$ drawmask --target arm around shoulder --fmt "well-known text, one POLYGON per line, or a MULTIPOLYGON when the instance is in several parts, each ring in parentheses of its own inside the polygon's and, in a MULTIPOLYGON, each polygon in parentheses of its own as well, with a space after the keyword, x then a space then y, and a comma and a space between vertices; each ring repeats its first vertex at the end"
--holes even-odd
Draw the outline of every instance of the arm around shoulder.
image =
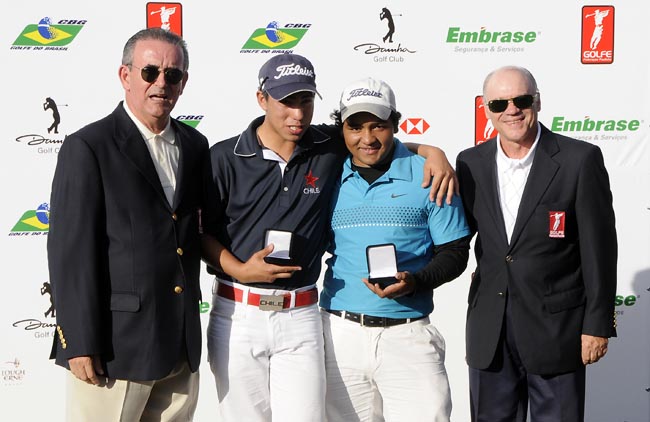
POLYGON ((412 143, 403 144, 412 152, 426 158, 423 176, 422 187, 430 186, 430 200, 435 201, 440 207, 444 201, 450 205, 454 194, 459 194, 458 186, 459 186, 455 171, 449 162, 443 150, 435 146, 412 143))

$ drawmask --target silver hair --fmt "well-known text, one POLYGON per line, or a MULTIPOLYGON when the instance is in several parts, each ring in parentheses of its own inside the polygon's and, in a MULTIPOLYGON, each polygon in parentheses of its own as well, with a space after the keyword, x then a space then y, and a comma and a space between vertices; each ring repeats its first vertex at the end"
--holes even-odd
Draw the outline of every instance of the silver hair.
POLYGON ((159 28, 148 28, 139 31, 129 38, 125 45, 123 50, 122 61, 122 65, 131 65, 133 60, 133 55, 136 43, 143 40, 159 40, 180 47, 183 53, 183 71, 187 71, 189 64, 189 55, 186 43, 180 36, 175 33, 159 28))

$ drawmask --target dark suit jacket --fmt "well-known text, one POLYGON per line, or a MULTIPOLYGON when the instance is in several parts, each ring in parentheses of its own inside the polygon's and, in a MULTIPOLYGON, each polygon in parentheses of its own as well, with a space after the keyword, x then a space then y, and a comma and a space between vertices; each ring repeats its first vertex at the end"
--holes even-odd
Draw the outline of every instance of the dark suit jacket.
POLYGON ((600 149, 594 145, 555 134, 542 126, 541 135, 522 198, 510 244, 508 242, 499 201, 496 159, 497 143, 494 139, 459 153, 456 167, 468 222, 474 233, 478 232, 475 247, 477 266, 470 288, 466 333, 467 360, 470 367, 486 369, 493 360, 503 324, 506 301, 510 301, 512 320, 509 330, 513 330, 522 361, 528 372, 536 374, 555 374, 576 370, 581 364, 581 334, 606 337, 615 336, 614 304, 616 284, 617 242, 609 181, 600 149), (550 212, 565 211, 565 238, 550 237, 550 212))
POLYGON ((200 262, 199 210, 203 209, 208 189, 205 181, 211 174, 207 139, 193 128, 172 119, 180 154, 174 205, 169 206, 149 152, 140 133, 120 103, 111 114, 67 137, 60 150, 52 186, 48 248, 50 276, 57 317, 57 328, 52 355, 58 365, 68 367, 67 358, 83 355, 100 355, 108 377, 133 380, 152 380, 164 378, 181 359, 187 359, 193 372, 199 367, 202 335, 199 316, 200 288, 199 284, 200 262))

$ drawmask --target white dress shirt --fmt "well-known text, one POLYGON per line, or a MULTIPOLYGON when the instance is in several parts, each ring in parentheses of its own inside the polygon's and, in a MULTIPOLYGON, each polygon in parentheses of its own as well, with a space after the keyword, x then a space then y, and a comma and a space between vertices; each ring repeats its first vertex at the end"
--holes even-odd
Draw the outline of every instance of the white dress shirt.
POLYGON ((141 134, 149 151, 158 175, 166 197, 170 205, 173 205, 176 183, 176 178, 178 169, 179 153, 178 147, 175 138, 175 133, 170 124, 170 119, 164 130, 158 134, 152 132, 136 118, 129 108, 125 101, 124 108, 137 127, 141 134))
POLYGON ((515 159, 507 157, 502 148, 499 135, 497 135, 497 151, 496 156, 499 190, 499 199, 501 207, 508 240, 510 242, 517 216, 519 207, 526 183, 533 161, 537 144, 539 140, 541 128, 539 123, 536 137, 534 142, 527 154, 522 159, 515 159))

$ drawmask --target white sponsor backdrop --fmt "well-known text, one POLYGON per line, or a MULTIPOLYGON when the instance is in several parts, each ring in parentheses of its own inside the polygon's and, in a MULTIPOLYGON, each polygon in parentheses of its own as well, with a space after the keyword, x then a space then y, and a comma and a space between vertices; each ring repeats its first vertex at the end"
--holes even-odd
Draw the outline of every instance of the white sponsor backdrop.
MULTIPOLYGON (((506 0, 497 2, 465 1, 446 3, 395 0, 382 4, 367 0, 350 2, 274 3, 255 1, 224 3, 189 0, 182 3, 182 30, 190 51, 190 81, 172 116, 200 116, 198 128, 214 143, 238 133, 261 112, 255 101, 257 69, 274 52, 263 50, 242 53, 242 47, 255 30, 275 21, 280 29, 302 27, 308 30, 292 50, 313 60, 323 101, 318 100, 314 122, 327 122, 345 83, 370 75, 387 80, 397 92, 398 108, 405 118, 424 119, 429 127, 423 134, 399 133, 400 139, 441 146, 453 163, 458 152, 474 144, 474 100, 488 71, 505 64, 525 65, 537 77, 542 99, 541 121, 549 127, 559 121, 618 121, 619 130, 586 130, 574 126, 563 133, 591 141, 602 148, 611 179, 619 240, 618 296, 618 337, 611 340, 607 358, 587 371, 587 421, 646 422, 650 419, 650 290, 650 136, 650 55, 647 45, 647 21, 650 10, 648 1, 597 3, 553 0, 533 3, 506 0), (592 5, 613 6, 615 12, 604 19, 604 32, 615 30, 613 64, 581 64, 582 7, 592 5), (452 27, 462 32, 532 33, 529 41, 507 42, 500 34, 496 42, 461 43, 447 37, 452 27), (392 44, 381 41, 389 26, 378 18, 384 6, 391 10, 396 25, 392 44), (376 44, 379 51, 367 51, 363 44, 376 44)), ((46 249, 47 219, 40 223, 34 211, 47 208, 57 149, 66 135, 112 111, 123 95, 117 75, 123 44, 130 35, 147 25, 146 1, 87 2, 34 0, 5 6, 0 34, 0 75, 3 85, 0 176, 3 205, 0 210, 2 257, 0 307, 0 419, 8 421, 64 420, 64 371, 48 360, 55 320, 50 313, 50 294, 41 288, 48 280, 46 249), (86 21, 77 36, 62 50, 17 49, 15 45, 27 26, 36 23, 48 16, 52 23, 86 21), (46 131, 53 121, 52 111, 43 108, 47 96, 56 101, 61 119, 57 134, 46 131)), ((454 402, 453 421, 469 421, 467 369, 464 360, 464 323, 469 275, 474 265, 473 257, 465 275, 436 291, 433 319, 447 340, 447 364, 454 402)), ((216 421, 216 393, 204 353, 200 398, 196 421, 216 421)), ((201 284, 206 301, 210 296, 211 278, 204 272, 201 284)))

